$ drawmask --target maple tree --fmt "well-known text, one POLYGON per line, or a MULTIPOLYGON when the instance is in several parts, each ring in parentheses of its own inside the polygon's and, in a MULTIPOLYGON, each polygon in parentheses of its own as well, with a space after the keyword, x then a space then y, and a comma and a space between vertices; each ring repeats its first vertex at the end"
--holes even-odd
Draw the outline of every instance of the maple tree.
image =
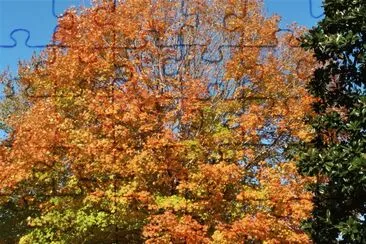
POLYGON ((298 47, 297 37, 303 30, 294 26, 294 32, 278 31, 278 16, 264 17, 262 2, 255 0, 197 1, 168 1, 127 0, 119 2, 96 1, 92 7, 84 9, 79 13, 74 9, 69 9, 59 21, 59 27, 54 36, 54 43, 39 56, 19 67, 19 87, 27 96, 29 108, 6 118, 6 123, 11 129, 7 140, 0 147, 0 190, 3 204, 12 203, 24 208, 37 210, 26 218, 28 228, 19 243, 142 243, 236 243, 247 241, 310 243, 308 236, 301 229, 301 223, 312 210, 311 195, 303 187, 314 179, 298 175, 292 158, 287 153, 287 146, 298 139, 311 140, 311 127, 303 123, 303 117, 310 111, 312 99, 305 88, 314 64, 312 54, 298 47))

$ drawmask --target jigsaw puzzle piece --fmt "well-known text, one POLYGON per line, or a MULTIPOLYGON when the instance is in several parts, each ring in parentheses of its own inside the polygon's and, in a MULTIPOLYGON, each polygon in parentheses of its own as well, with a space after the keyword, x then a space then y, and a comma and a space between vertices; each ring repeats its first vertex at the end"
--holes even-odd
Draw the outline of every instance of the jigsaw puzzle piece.
POLYGON ((20 44, 30 48, 42 48, 50 42, 56 21, 52 16, 50 9, 51 9, 51 1, 1 1, 2 17, 1 36, 0 47, 5 48, 13 48, 20 44), (24 39, 17 39, 21 35, 24 39))

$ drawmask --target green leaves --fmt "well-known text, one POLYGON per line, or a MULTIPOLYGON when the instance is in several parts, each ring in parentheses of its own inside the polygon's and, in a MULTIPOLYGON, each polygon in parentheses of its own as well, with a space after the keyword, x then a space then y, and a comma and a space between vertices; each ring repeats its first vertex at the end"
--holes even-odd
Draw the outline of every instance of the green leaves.
POLYGON ((346 243, 364 243, 366 238, 365 223, 363 217, 366 213, 366 184, 365 177, 366 163, 365 159, 366 147, 366 112, 364 88, 366 84, 364 77, 366 52, 365 46, 366 14, 366 4, 361 0, 325 0, 324 5, 326 17, 302 39, 302 45, 305 49, 314 51, 317 59, 322 65, 314 72, 314 77, 308 88, 311 93, 320 99, 314 105, 314 110, 316 114, 311 120, 311 124, 316 131, 316 136, 313 141, 304 145, 300 162, 298 164, 301 173, 318 177, 318 182, 312 189, 315 195, 315 207, 312 218, 306 223, 306 228, 311 234, 315 243, 336 243, 338 239, 346 243))

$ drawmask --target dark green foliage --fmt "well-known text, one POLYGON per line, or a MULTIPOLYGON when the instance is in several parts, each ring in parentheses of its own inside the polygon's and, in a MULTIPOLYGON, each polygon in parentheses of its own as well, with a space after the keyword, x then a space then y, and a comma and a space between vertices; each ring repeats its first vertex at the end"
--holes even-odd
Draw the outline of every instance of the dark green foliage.
POLYGON ((5 203, 0 204, 0 243, 12 244, 13 243, 18 243, 21 236, 30 231, 27 228, 27 218, 34 215, 39 212, 31 207, 27 206, 19 206, 18 202, 22 199, 9 199, 5 203))
POLYGON ((301 159, 299 163, 299 169, 304 175, 318 176, 318 183, 312 187, 315 197, 315 206, 312 218, 305 224, 305 228, 311 233, 313 240, 317 243, 366 243, 366 224, 365 219, 366 209, 366 86, 366 0, 324 0, 325 18, 303 38, 303 47, 315 51, 315 56, 321 65, 314 73, 314 77, 309 86, 310 92, 319 99, 314 105, 315 115, 309 120, 316 132, 316 136, 312 142, 304 145, 301 159))

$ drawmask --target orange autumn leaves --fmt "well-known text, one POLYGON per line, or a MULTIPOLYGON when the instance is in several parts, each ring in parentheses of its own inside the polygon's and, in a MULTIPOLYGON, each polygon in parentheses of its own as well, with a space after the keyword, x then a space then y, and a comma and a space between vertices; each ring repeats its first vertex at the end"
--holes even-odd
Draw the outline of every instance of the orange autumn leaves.
POLYGON ((297 47, 296 38, 302 30, 294 28, 294 33, 278 32, 278 17, 264 17, 261 1, 253 0, 205 1, 167 1, 128 0, 116 2, 101 1, 77 15, 76 10, 69 10, 60 21, 60 27, 54 37, 59 46, 47 49, 39 58, 45 61, 37 64, 37 59, 21 67, 19 73, 21 86, 27 87, 31 109, 8 120, 13 129, 10 138, 11 147, 0 146, 1 191, 9 193, 25 185, 31 189, 36 175, 43 175, 37 186, 41 186, 56 173, 60 178, 54 178, 53 194, 78 195, 64 200, 66 204, 55 204, 51 197, 33 203, 42 213, 29 221, 41 223, 22 239, 37 242, 45 237, 48 241, 78 240, 74 232, 81 226, 86 239, 95 228, 104 233, 114 233, 152 243, 235 243, 251 240, 273 243, 290 242, 305 243, 310 241, 300 228, 300 223, 312 211, 311 197, 304 187, 311 179, 300 177, 286 151, 287 145, 298 139, 311 138, 311 132, 303 122, 303 117, 309 112, 312 99, 305 90, 314 63, 310 54, 297 47), (62 220, 64 211, 69 211, 68 219, 75 230, 67 232, 55 223, 62 220), (94 214, 88 218, 99 216, 94 226, 87 225, 76 216, 85 215, 86 208, 94 214), (54 231, 51 238, 44 234, 51 225, 54 231))

